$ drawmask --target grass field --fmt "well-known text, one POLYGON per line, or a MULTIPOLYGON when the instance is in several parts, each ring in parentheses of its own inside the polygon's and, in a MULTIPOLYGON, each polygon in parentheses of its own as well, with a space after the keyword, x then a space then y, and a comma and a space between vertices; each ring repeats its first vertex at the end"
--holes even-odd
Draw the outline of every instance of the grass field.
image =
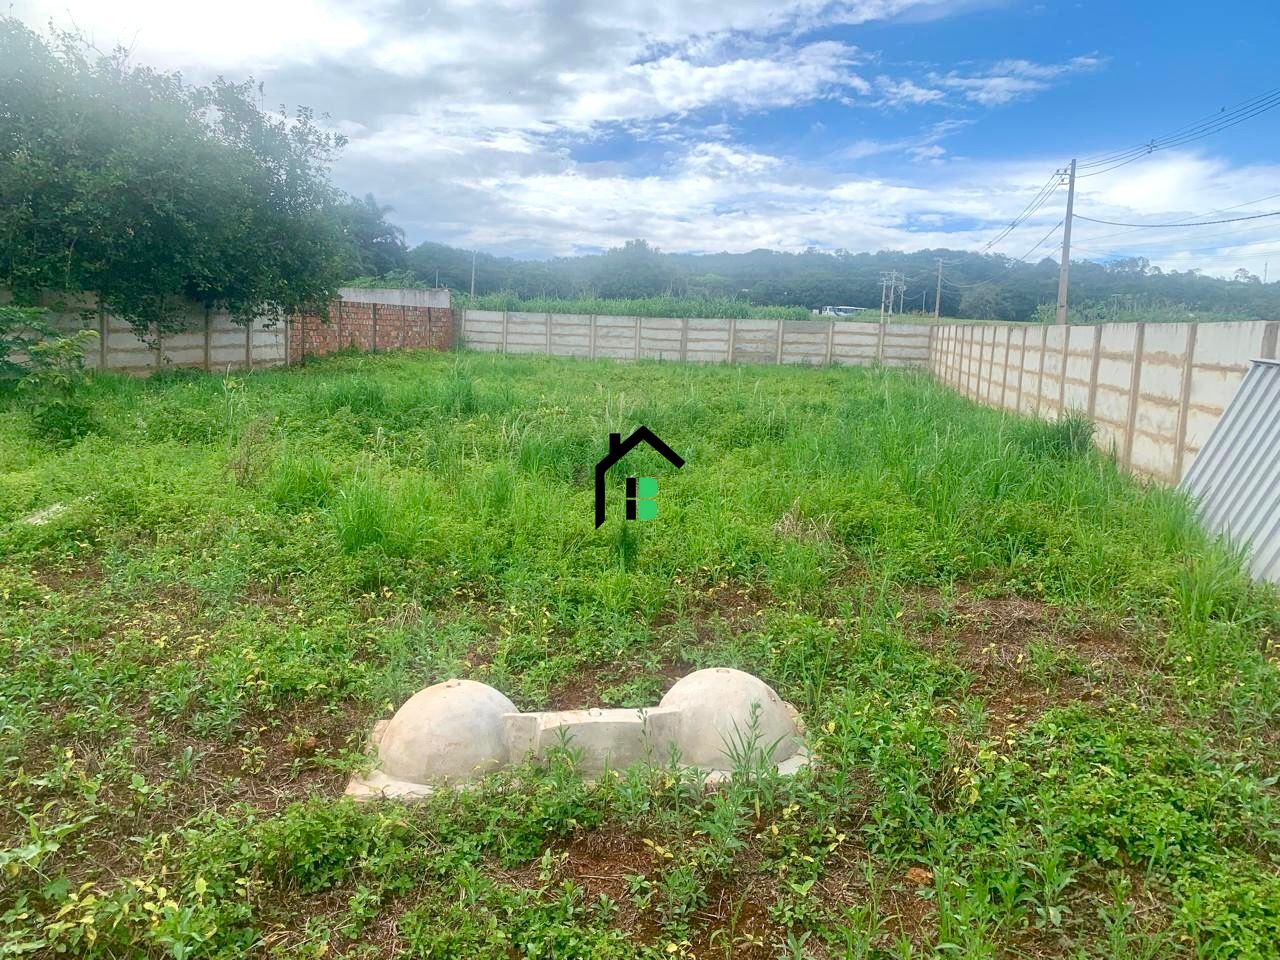
POLYGON ((283 373, 93 380, 88 390, 97 432, 69 447, 34 439, 22 409, 0 405, 0 953, 113 957, 925 957, 1273 957, 1280 932, 1280 822, 1277 813, 1280 606, 1273 591, 1249 585, 1236 559, 1202 537, 1175 493, 1137 486, 1070 429, 1000 417, 917 375, 873 369, 728 368, 414 354, 333 359, 283 373), (372 726, 417 689, 452 675, 476 678, 502 689, 521 707, 654 704, 674 678, 705 664, 737 666, 762 676, 804 713, 816 767, 790 780, 749 768, 710 794, 677 768, 633 771, 584 785, 571 755, 414 806, 337 801, 372 726), (592 525, 591 470, 610 432, 645 423, 688 460, 680 473, 643 453, 627 464, 661 477, 662 515, 653 523, 592 525))
POLYGON ((807 308, 799 306, 761 306, 731 297, 662 296, 634 298, 605 298, 591 297, 569 298, 545 297, 522 298, 513 293, 497 293, 472 296, 459 292, 453 294, 454 301, 459 307, 480 310, 499 310, 558 313, 658 317, 738 318, 798 320, 816 319, 807 308))

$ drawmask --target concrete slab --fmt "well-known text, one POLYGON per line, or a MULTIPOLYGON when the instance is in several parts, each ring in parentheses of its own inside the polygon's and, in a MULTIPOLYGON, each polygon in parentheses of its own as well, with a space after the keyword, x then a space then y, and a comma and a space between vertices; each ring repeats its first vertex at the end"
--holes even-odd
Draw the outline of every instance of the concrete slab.
POLYGON ((581 772, 588 778, 639 764, 665 765, 676 754, 684 765, 702 771, 708 783, 725 782, 745 755, 751 766, 773 765, 781 775, 791 775, 809 762, 800 715, 761 679, 729 667, 700 670, 676 682, 658 706, 640 709, 593 709, 538 712, 518 712, 510 700, 493 688, 470 680, 451 680, 420 690, 389 720, 374 726, 370 745, 379 762, 370 775, 352 777, 345 794, 358 799, 422 797, 441 787, 459 787, 511 764, 544 757, 561 745, 578 752, 581 772))

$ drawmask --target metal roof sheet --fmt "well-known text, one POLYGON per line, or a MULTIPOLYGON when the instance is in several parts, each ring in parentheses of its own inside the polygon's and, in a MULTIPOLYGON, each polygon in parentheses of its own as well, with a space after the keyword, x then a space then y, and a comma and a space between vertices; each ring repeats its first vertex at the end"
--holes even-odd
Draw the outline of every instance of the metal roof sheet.
POLYGON ((1200 519, 1209 531, 1222 535, 1248 551, 1250 572, 1255 578, 1280 583, 1280 360, 1256 360, 1179 486, 1195 498, 1200 519))

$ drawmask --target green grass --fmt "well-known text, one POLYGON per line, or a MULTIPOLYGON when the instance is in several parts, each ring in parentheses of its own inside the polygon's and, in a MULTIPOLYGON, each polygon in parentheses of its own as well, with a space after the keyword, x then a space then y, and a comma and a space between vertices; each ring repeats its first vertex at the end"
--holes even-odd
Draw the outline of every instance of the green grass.
POLYGON ((1041 425, 977 407, 921 375, 875 369, 746 368, 415 354, 346 357, 250 376, 96 377, 85 394, 96 432, 69 446, 42 441, 14 400, 0 416, 0 953, 116 957, 364 956, 585 958, 728 957, 1272 957, 1280 924, 1280 819, 1277 814, 1280 605, 1273 590, 1249 584, 1236 557, 1201 535, 1175 492, 1140 486, 1091 449, 1085 425, 1041 425), (415 806, 337 800, 374 724, 420 687, 456 675, 497 685, 521 707, 653 704, 676 675, 711 664, 755 671, 802 711, 817 765, 784 781, 744 757, 732 783, 710 794, 679 769, 635 769, 590 785, 577 774, 572 753, 415 806), (658 478, 662 511, 653 523, 592 525, 592 467, 613 432, 647 424, 688 460, 682 472, 644 451, 628 459, 627 471, 658 478), (38 525, 22 519, 57 503, 63 508, 38 525))
POLYGON ((480 310, 497 310, 581 314, 658 317, 742 318, 804 320, 815 319, 808 308, 800 306, 758 306, 743 300, 727 297, 706 298, 668 296, 608 299, 596 297, 566 298, 539 297, 523 298, 513 293, 499 293, 470 296, 464 293, 454 293, 456 307, 480 310))

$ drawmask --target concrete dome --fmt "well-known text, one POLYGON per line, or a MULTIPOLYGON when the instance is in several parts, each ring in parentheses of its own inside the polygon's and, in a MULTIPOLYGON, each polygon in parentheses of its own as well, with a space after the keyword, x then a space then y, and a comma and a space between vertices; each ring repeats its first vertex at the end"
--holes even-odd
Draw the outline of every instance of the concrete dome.
POLYGON ((473 680, 455 679, 436 684, 419 691, 398 710, 387 725, 378 744, 379 767, 388 777, 421 784, 472 779, 497 769, 506 764, 508 758, 503 715, 517 712, 514 704, 496 689, 473 680))
POLYGON ((681 712, 678 740, 683 762, 709 770, 728 770, 733 766, 732 752, 740 750, 752 735, 752 710, 757 703, 755 750, 771 750, 769 760, 776 764, 794 755, 801 747, 795 711, 767 684, 750 674, 731 668, 712 668, 697 671, 679 680, 661 700, 660 706, 678 708, 681 712))

